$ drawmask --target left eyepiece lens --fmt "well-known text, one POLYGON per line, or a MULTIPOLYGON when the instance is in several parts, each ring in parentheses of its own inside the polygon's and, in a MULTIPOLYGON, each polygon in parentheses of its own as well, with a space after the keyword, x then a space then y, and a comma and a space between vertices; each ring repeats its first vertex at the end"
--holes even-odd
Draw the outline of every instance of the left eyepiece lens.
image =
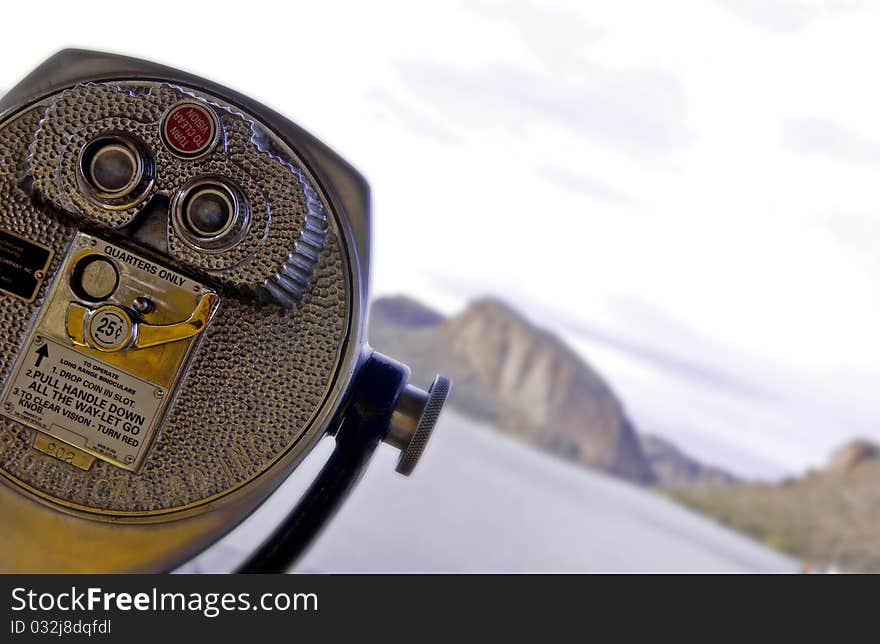
POLYGON ((79 163, 80 188, 94 200, 111 207, 125 206, 135 202, 146 192, 151 182, 150 171, 152 167, 151 158, 142 145, 128 137, 121 135, 109 134, 97 138, 85 145, 80 154, 79 163))
POLYGON ((93 185, 103 192, 110 193, 123 194, 139 181, 139 164, 135 155, 124 145, 113 143, 107 143, 94 152, 89 169, 89 177, 93 185))

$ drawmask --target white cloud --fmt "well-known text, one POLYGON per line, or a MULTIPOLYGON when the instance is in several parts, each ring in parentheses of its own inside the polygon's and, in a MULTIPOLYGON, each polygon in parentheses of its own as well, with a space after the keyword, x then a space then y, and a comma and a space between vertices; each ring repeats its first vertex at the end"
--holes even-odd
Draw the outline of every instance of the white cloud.
POLYGON ((808 157, 818 157, 850 164, 871 166, 880 164, 880 139, 867 136, 847 126, 830 120, 817 118, 801 118, 784 121, 781 128, 781 142, 783 147, 796 154, 808 157))
POLYGON ((865 6, 865 3, 859 0, 719 0, 719 5, 725 8, 738 17, 752 24, 772 31, 785 32, 798 31, 819 20, 846 14, 865 6))
POLYGON ((556 70, 535 69, 505 62, 493 62, 475 67, 454 67, 435 60, 404 59, 397 64, 404 88, 461 128, 482 130, 505 128, 511 136, 533 138, 538 127, 552 126, 559 128, 568 136, 582 137, 596 144, 632 153, 637 159, 685 147, 692 138, 687 126, 682 88, 674 76, 656 69, 636 67, 611 67, 592 62, 580 65, 563 74, 556 70))

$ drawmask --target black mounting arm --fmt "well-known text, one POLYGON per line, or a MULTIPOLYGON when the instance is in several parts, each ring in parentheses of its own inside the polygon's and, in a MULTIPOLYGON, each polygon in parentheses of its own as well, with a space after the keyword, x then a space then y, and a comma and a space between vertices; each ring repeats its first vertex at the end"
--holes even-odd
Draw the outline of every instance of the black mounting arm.
POLYGON ((287 571, 304 552, 312 541, 333 516, 361 477, 378 444, 387 436, 393 415, 407 384, 409 369, 401 364, 376 352, 371 352, 357 375, 349 404, 343 413, 336 437, 335 449, 317 477, 303 496, 271 536, 237 569, 237 573, 279 573, 287 571))

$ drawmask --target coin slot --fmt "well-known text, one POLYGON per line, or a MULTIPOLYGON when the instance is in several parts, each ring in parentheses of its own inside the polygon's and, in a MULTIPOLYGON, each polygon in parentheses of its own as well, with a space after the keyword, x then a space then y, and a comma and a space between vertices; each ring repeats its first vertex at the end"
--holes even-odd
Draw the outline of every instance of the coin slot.
POLYGON ((89 255, 78 262, 75 266, 71 276, 71 286, 74 292, 83 299, 95 302, 103 301, 113 295, 119 284, 119 273, 114 263, 102 255, 89 255))

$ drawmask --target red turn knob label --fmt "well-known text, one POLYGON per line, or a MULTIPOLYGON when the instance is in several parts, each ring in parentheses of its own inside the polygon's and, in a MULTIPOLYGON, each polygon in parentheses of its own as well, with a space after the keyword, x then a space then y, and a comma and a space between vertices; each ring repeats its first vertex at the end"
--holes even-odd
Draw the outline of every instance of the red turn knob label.
POLYGON ((164 119, 162 127, 162 133, 164 142, 176 155, 186 157, 196 157, 204 153, 213 145, 218 129, 216 117, 209 109, 199 104, 187 102, 177 104, 169 110, 164 119))

